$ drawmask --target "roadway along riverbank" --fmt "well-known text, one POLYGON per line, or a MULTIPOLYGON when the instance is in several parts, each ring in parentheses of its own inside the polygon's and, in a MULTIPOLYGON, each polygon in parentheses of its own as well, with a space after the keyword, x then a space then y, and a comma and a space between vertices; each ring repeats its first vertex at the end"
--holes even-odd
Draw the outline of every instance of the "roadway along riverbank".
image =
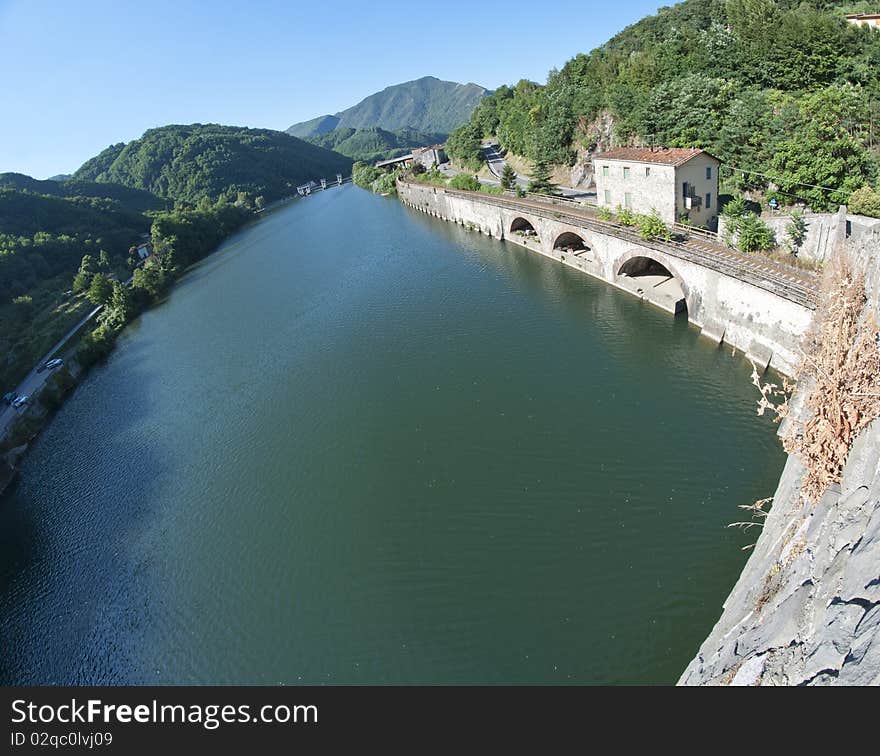
MULTIPOLYGON (((40 392, 54 371, 38 369, 62 349, 86 325, 95 318, 102 309, 104 305, 99 305, 95 307, 76 324, 43 356, 16 388, 14 392, 21 396, 33 397, 40 392)), ((28 410, 28 404, 18 409, 4 405, 0 414, 0 439, 5 438, 10 428, 15 421, 28 410)))

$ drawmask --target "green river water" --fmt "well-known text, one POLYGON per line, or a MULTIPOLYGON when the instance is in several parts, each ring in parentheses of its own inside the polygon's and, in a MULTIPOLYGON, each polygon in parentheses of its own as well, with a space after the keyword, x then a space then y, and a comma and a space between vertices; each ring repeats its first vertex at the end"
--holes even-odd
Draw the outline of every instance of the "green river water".
POLYGON ((550 260, 408 210, 399 203, 348 186, 292 202, 246 228, 186 275, 167 300, 126 330, 111 358, 88 376, 34 445, 16 484, 0 501, 0 681, 7 683, 673 683, 713 625, 757 535, 725 528, 742 514, 736 506, 771 495, 784 460, 771 423, 757 417, 747 361, 711 344, 686 322, 550 260))

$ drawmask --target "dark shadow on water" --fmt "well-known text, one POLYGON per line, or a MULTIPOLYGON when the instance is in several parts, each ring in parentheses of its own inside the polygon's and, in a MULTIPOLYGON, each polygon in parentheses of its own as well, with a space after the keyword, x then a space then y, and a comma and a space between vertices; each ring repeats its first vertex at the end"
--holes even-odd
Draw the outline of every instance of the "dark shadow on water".
MULTIPOLYGON (((112 353, 107 362, 94 366, 32 445, 16 482, 0 499, 0 685, 114 683, 138 680, 136 656, 149 621, 149 606, 133 565, 122 548, 112 542, 118 533, 141 529, 152 519, 148 503, 156 500, 154 489, 165 470, 161 448, 140 444, 133 450, 126 446, 125 434, 151 411, 145 391, 132 391, 124 413, 117 412, 110 427, 93 416, 98 393, 108 386, 107 376, 117 370, 112 353), (115 498, 113 481, 134 464, 151 474, 141 475, 134 493, 123 500, 115 498), (96 473, 104 476, 104 486, 96 489, 88 480, 96 473), (114 659, 111 664, 99 661, 112 647, 114 659), (89 446, 93 442, 101 449, 92 461, 89 446), (108 450, 115 450, 115 461, 106 458, 108 450)), ((149 371, 136 369, 128 371, 132 386, 146 387, 151 379, 149 371)))

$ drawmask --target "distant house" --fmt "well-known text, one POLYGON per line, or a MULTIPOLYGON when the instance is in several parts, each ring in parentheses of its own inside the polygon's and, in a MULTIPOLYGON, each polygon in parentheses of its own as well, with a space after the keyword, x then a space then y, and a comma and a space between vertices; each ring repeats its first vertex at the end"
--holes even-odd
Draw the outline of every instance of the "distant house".
POLYGON ((374 167, 381 169, 388 168, 394 168, 411 164, 418 163, 428 169, 441 164, 447 162, 448 158, 443 145, 435 145, 428 147, 414 148, 412 152, 395 158, 379 161, 374 164, 374 167))
POLYGON ((413 162, 422 164, 427 170, 448 161, 443 145, 435 145, 433 146, 413 149, 412 154, 413 162))
POLYGON ((614 210, 619 206, 635 213, 649 213, 654 209, 667 225, 685 219, 694 225, 712 227, 717 223, 720 160, 699 148, 619 147, 593 156, 598 205, 614 210))
POLYGON ((880 29, 880 13, 870 14, 872 13, 864 13, 862 14, 851 14, 845 16, 846 20, 851 24, 862 27, 862 26, 871 27, 876 29, 880 29))
POLYGON ((147 259, 153 252, 153 248, 151 242, 145 242, 138 245, 135 250, 135 253, 139 261, 143 261, 147 259))

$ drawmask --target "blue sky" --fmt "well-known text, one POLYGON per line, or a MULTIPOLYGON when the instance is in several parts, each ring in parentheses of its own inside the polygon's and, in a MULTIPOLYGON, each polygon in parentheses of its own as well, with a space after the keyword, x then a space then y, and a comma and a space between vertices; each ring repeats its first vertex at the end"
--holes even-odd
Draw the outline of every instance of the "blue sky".
POLYGON ((318 115, 336 112, 387 86, 427 75, 494 88, 524 78, 545 82, 547 73, 579 52, 588 52, 618 31, 659 7, 657 0, 637 0, 613 4, 588 0, 539 3, 516 0, 500 3, 450 0, 440 3, 335 0, 331 2, 263 0, 211 1, 169 0, 0 0, 0 50, 4 111, 0 120, 0 172, 19 171, 39 178, 70 172, 109 144, 134 139, 150 127, 173 123, 212 122, 280 129, 318 115))

